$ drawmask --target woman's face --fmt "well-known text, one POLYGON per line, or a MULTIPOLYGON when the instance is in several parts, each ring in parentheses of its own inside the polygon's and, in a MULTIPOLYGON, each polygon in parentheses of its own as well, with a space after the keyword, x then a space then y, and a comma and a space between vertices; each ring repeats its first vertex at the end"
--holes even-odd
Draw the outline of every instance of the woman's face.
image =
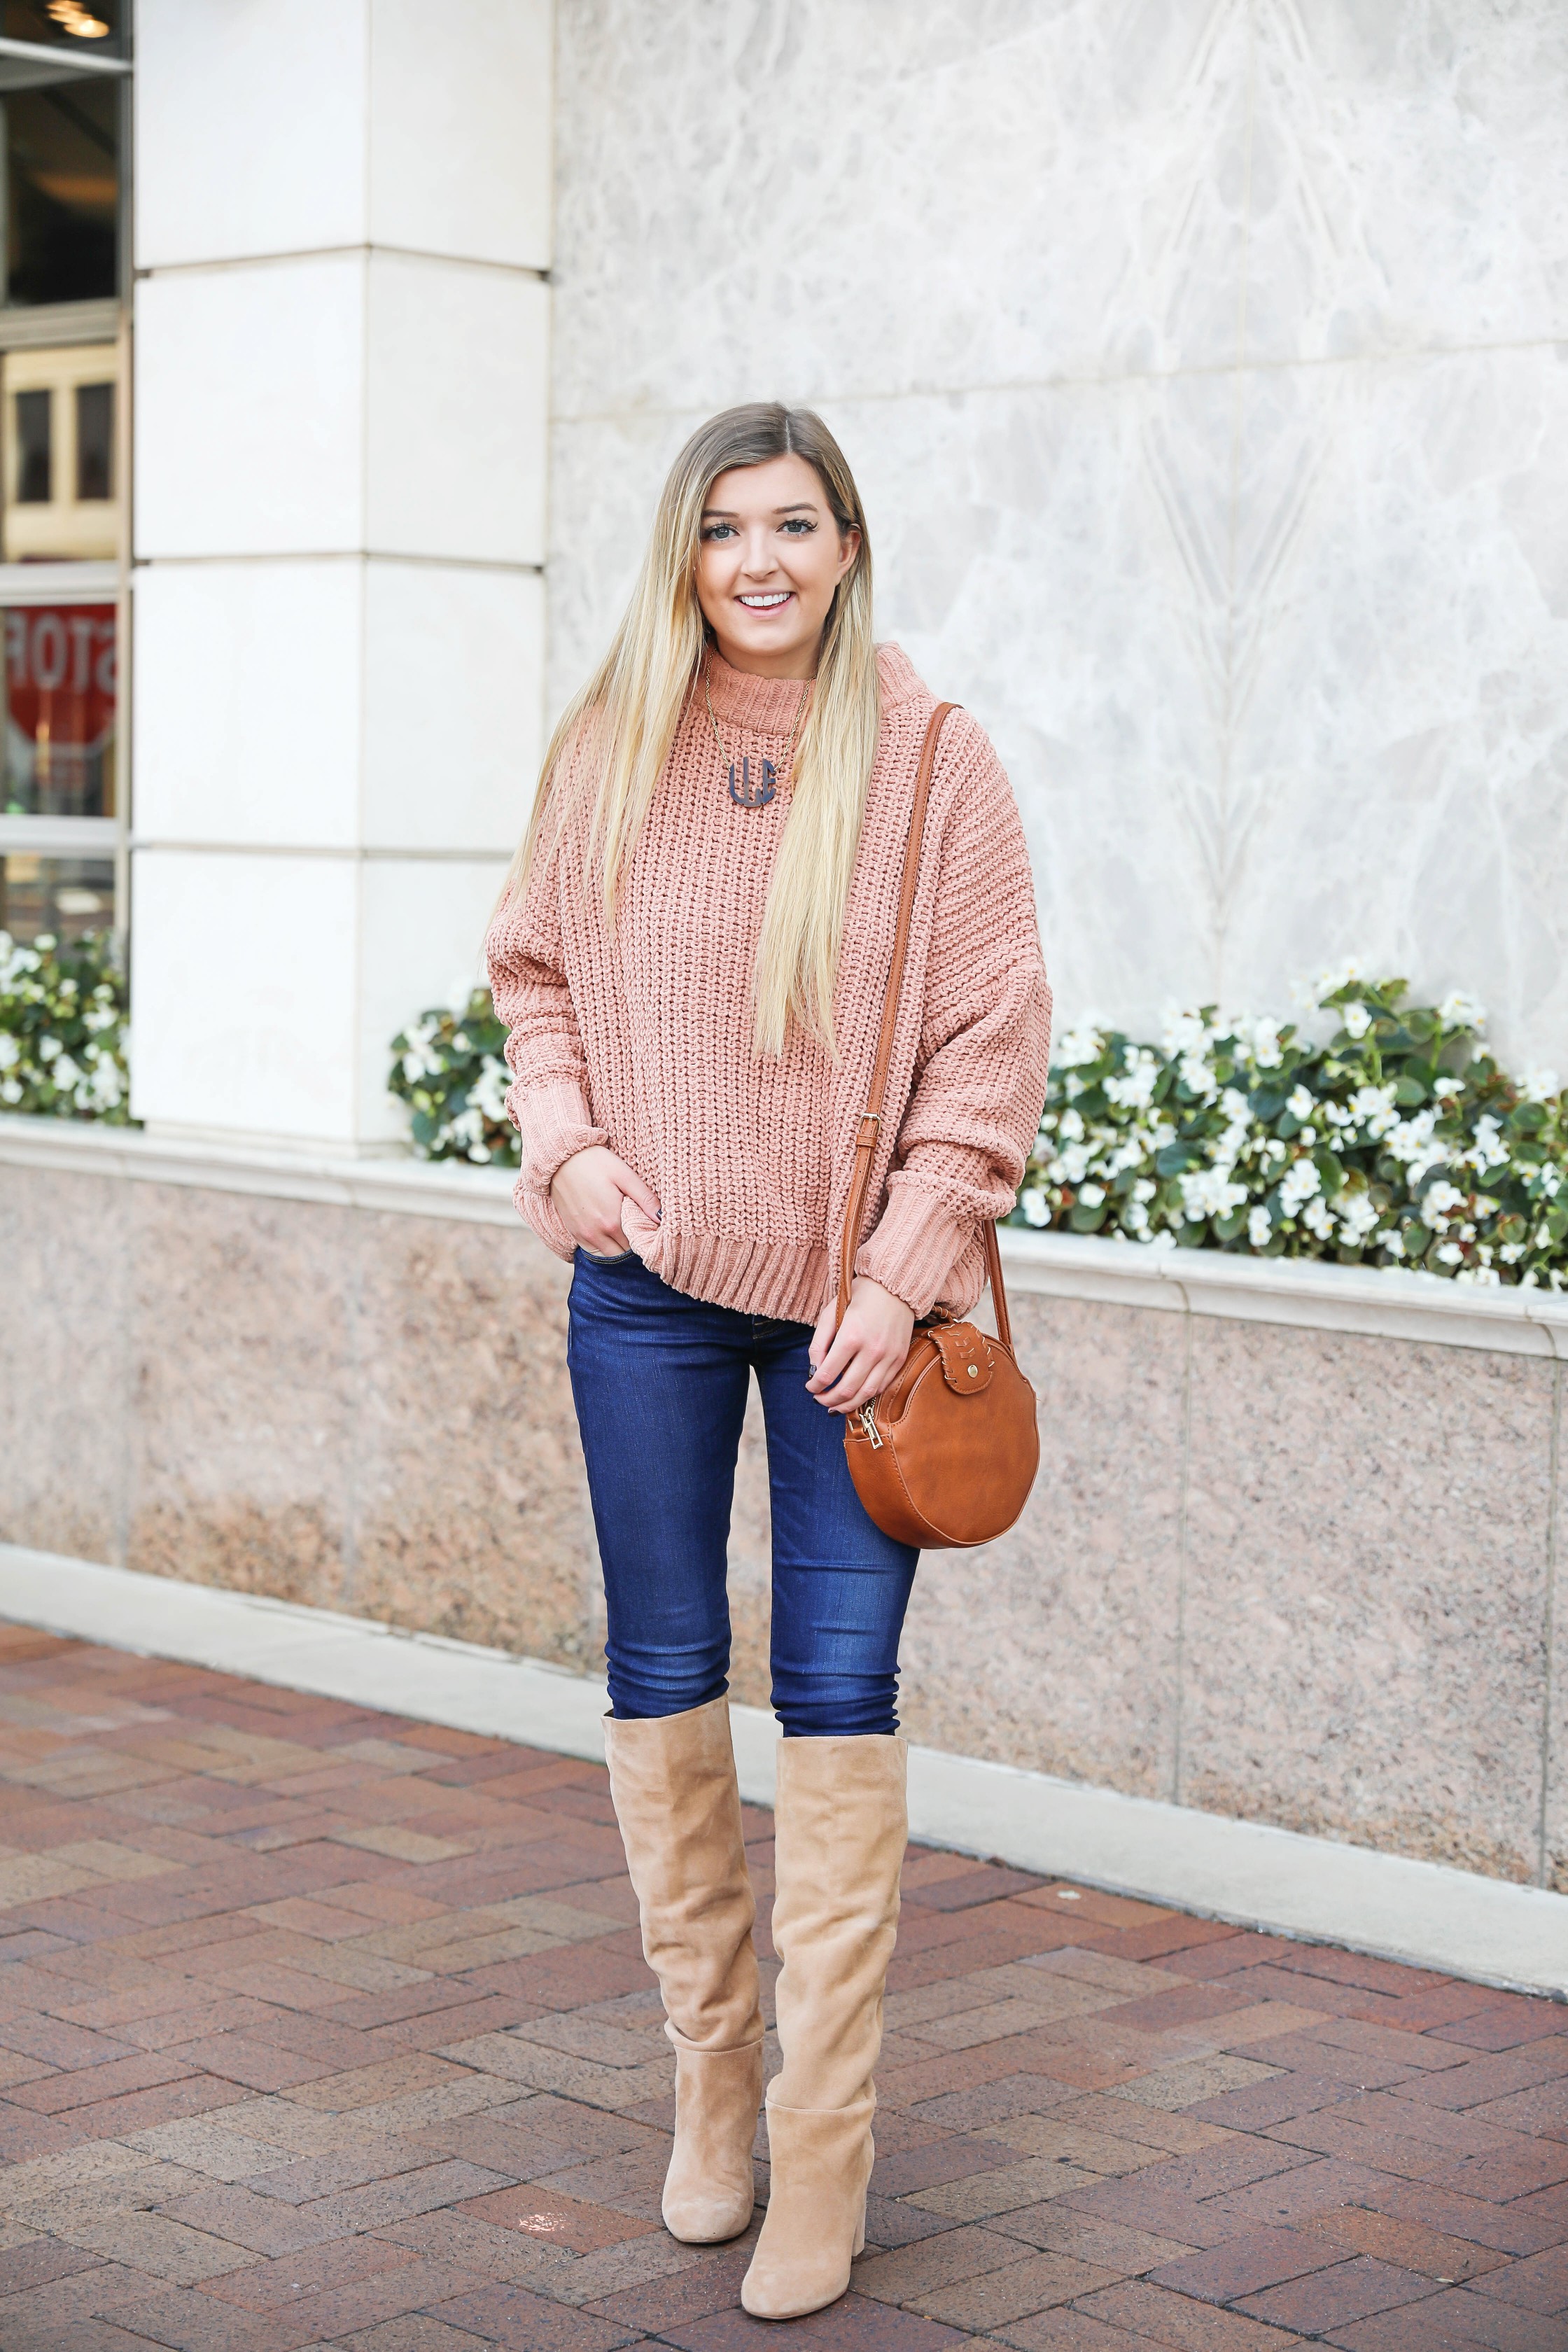
POLYGON ((735 667, 763 676, 805 678, 815 675, 821 636, 835 589, 854 561, 861 541, 858 530, 841 535, 819 475, 804 458, 791 454, 721 474, 710 488, 701 520, 697 579, 698 600, 723 658, 735 667))

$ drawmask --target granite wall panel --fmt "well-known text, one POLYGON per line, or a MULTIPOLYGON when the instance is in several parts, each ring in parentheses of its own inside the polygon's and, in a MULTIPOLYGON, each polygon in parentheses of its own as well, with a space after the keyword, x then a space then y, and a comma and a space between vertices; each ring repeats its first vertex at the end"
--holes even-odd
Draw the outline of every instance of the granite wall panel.
POLYGON ((1180 1796, 1194 1805, 1528 1882, 1538 1874, 1556 1367, 1538 1359, 1195 1318, 1194 1327, 1180 1796))
POLYGON ((331 1608, 345 1605, 358 1373, 354 1332, 355 1222, 350 1210, 175 1186, 127 1184, 131 1443, 128 1450, 126 1564, 133 1569, 331 1608))
POLYGON ((125 1469, 129 1426, 126 1368, 129 1202, 126 1189, 109 1178, 87 1178, 64 1185, 46 1171, 7 1168, 0 1183, 0 1266, 4 1267, 0 1343, 0 1539, 110 1564, 123 1561, 125 1469))
POLYGON ((1089 1780, 1142 1796, 1170 1797, 1174 1764, 1185 1327, 1182 1317, 1027 1296, 1012 1302, 1018 1359, 1040 1398, 1041 1476, 1021 1523, 1005 1538, 977 1549, 923 1554, 903 1643, 903 1719, 910 1737, 924 1744, 1089 1780))

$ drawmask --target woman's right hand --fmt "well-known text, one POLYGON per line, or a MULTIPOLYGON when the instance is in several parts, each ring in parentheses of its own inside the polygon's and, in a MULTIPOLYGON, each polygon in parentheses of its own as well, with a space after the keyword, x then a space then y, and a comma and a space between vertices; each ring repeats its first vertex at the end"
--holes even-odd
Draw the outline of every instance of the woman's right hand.
POLYGON ((658 1199, 632 1168, 605 1146, 595 1145, 578 1151, 563 1163, 550 1184, 550 1196, 557 1213, 574 1242, 591 1255, 603 1257, 619 1255, 626 1250, 629 1243, 622 1222, 623 1202, 631 1200, 657 1223, 660 1213, 658 1199))

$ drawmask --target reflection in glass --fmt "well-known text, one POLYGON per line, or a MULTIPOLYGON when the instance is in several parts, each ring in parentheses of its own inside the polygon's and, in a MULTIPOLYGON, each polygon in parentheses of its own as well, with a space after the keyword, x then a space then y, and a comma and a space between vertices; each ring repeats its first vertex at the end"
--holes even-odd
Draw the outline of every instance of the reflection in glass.
POLYGON ((121 94, 118 78, 92 78, 5 92, 3 101, 6 179, 4 299, 15 306, 113 298, 118 290, 118 215, 121 94))
POLYGON ((113 344, 18 348, 4 354, 4 397, 0 401, 5 446, 2 470, 5 497, 0 557, 4 562, 111 560, 119 553, 119 517, 114 505, 115 379, 118 355, 113 344))
POLYGON ((125 12, 119 0, 4 0, 0 7, 0 35, 9 39, 76 50, 99 57, 123 55, 122 33, 125 12))
POLYGON ((19 391, 15 398, 15 423, 16 451, 16 499, 18 504, 48 504, 52 497, 52 392, 42 388, 19 391))
POLYGON ((76 496, 78 502, 109 500, 112 496, 113 415, 114 385, 110 383, 89 383, 76 386, 76 496))
POLYGON ((116 688, 116 608, 111 604, 12 607, 4 614, 6 695, 3 807, 5 814, 109 817, 115 813, 116 688))
POLYGON ((88 931, 103 931, 114 928, 114 865, 110 859, 51 857, 30 853, 8 852, 0 855, 0 928, 20 944, 29 944, 41 933, 49 933, 63 940, 73 940, 88 931))

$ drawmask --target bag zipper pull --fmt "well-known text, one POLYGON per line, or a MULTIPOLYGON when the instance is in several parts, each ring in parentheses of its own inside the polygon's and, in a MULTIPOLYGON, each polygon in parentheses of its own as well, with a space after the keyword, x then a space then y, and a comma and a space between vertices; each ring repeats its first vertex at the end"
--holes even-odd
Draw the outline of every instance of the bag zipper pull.
POLYGON ((875 1417, 875 1399, 863 1407, 858 1416, 863 1436, 868 1439, 874 1450, 881 1450, 883 1442, 877 1428, 875 1417))

